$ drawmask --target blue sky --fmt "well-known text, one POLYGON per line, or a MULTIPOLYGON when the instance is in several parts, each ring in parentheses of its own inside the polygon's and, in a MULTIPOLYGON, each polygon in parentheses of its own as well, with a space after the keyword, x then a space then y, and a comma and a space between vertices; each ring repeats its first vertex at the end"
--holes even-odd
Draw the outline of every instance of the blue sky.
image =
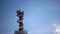
MULTIPOLYGON (((24 11, 24 20, 23 21, 24 22, 24 28, 25 28, 25 30, 27 30, 28 31, 28 34, 54 34, 54 29, 55 29, 55 26, 58 26, 59 25, 60 26, 60 0, 0 0, 0 26, 1 28, 0 28, 0 34, 13 34, 15 30, 15 31, 18 30, 18 23, 16 21, 18 20, 18 17, 16 16, 16 10, 20 9, 24 11), (54 25, 55 23, 56 25, 54 25), (54 26, 53 26, 54 25, 54 26)), ((59 30, 60 30, 60 27, 59 27, 59 30)))

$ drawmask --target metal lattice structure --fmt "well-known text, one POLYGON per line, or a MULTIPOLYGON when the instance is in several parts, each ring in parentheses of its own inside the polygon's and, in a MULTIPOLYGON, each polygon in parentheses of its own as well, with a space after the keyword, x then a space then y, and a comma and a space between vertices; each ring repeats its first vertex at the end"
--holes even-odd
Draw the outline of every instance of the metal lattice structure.
POLYGON ((27 34, 27 32, 28 31, 24 30, 23 24, 24 26, 23 22, 24 12, 20 10, 19 10, 17 11, 16 11, 18 18, 19 18, 17 22, 19 23, 19 29, 18 30, 13 33, 15 34, 27 34))
POLYGON ((23 20, 24 12, 19 10, 15 12, 18 14, 16 15, 20 18, 19 19, 17 22, 19 23, 19 31, 20 31, 24 29, 23 24, 23 20))

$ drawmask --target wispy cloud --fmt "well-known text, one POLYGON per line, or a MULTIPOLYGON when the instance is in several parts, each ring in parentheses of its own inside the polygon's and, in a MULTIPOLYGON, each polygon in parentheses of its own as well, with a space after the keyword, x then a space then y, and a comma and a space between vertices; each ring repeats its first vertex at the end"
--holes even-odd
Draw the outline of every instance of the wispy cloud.
POLYGON ((35 29, 31 31, 28 31, 29 34, 60 34, 60 25, 56 24, 53 24, 46 27, 47 28, 43 27, 40 27, 35 29))
POLYGON ((53 24, 54 30, 54 34, 60 34, 60 25, 56 24, 53 24))

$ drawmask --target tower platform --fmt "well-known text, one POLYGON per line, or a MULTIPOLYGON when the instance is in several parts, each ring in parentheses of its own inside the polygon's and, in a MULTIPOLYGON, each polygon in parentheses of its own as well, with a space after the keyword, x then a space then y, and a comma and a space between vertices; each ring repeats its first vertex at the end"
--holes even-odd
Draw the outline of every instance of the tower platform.
POLYGON ((27 34, 27 31, 26 30, 20 31, 18 30, 17 32, 16 30, 14 34, 27 34))

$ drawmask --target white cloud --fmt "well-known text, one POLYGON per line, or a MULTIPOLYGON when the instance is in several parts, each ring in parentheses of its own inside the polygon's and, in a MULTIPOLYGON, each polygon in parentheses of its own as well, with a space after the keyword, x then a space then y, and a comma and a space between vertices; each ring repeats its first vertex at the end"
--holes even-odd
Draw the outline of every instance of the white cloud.
POLYGON ((54 24, 47 27, 47 25, 45 29, 45 27, 40 27, 28 32, 30 34, 60 34, 60 25, 56 24, 54 24))
POLYGON ((54 24, 53 23, 54 30, 54 34, 60 34, 60 25, 54 24))

